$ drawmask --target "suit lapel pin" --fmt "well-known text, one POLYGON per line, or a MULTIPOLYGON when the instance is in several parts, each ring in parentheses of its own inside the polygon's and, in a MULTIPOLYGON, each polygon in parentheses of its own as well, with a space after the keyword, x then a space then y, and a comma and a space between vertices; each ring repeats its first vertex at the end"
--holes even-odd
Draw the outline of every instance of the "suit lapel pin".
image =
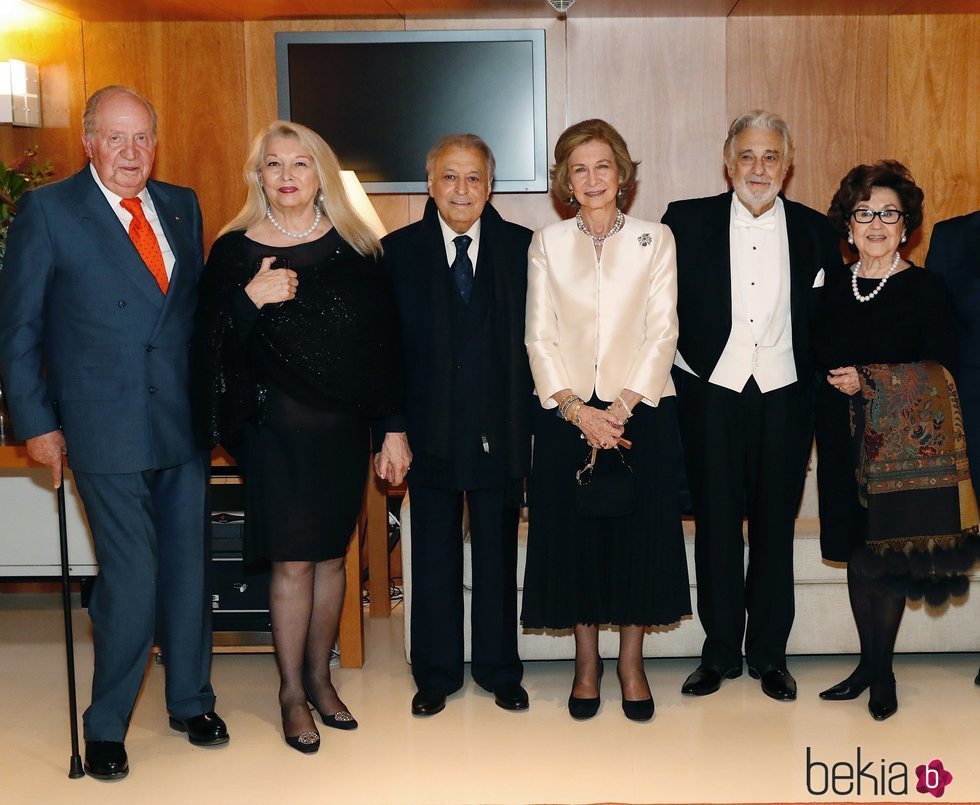
POLYGON ((175 221, 179 222, 181 219, 181 217, 179 216, 175 216, 175 221))
POLYGON ((644 247, 649 246, 652 242, 652 236, 648 233, 644 233, 637 238, 637 239, 640 246, 644 247))

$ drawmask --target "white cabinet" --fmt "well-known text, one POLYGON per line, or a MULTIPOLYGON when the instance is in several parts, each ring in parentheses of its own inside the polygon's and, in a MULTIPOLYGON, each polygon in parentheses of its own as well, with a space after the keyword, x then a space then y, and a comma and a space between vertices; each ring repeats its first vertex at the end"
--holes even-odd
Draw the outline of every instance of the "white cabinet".
MULTIPOLYGON (((0 469, 0 577, 29 576, 61 576, 57 499, 48 469, 0 469)), ((77 494, 72 476, 69 471, 66 476, 66 507, 70 571, 72 576, 94 576, 98 570, 91 538, 81 501, 77 494)))

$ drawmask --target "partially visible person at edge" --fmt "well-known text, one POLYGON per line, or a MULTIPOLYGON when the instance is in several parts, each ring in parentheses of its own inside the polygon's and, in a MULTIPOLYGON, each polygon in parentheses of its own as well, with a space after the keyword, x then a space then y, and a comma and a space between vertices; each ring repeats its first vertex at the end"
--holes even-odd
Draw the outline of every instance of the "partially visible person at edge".
MULTIPOLYGON (((973 442, 970 454, 970 468, 975 494, 980 496, 980 389, 980 263, 980 210, 937 223, 933 230, 925 267, 944 278, 953 303, 959 339, 959 359, 956 379, 963 411, 964 427, 968 438, 973 442)), ((980 671, 974 681, 980 686, 980 671)))
POLYGON ((11 226, 4 267, 0 274, 0 366, 17 435, 33 460, 50 468, 57 488, 67 460, 86 512, 100 569, 88 608, 93 624, 95 661, 91 704, 84 713, 85 771, 100 780, 125 778, 129 769, 125 739, 155 634, 166 660, 166 700, 171 728, 185 732, 195 745, 220 745, 230 740, 223 720, 214 713, 215 696, 210 683, 211 643, 210 603, 205 576, 208 534, 205 495, 210 466, 208 453, 200 448, 192 424, 188 351, 203 259, 201 212, 194 191, 150 179, 157 140, 156 112, 148 99, 132 88, 113 85, 92 93, 84 109, 82 141, 89 163, 74 176, 27 193, 11 226))
POLYGON ((245 561, 271 560, 270 611, 280 681, 279 698, 285 743, 303 753, 316 752, 321 742, 307 703, 312 703, 325 726, 348 731, 359 725, 337 693, 329 663, 336 640, 345 590, 344 556, 359 513, 370 453, 369 420, 398 410, 402 399, 393 296, 380 263, 381 242, 350 205, 334 153, 314 131, 295 123, 276 120, 254 139, 243 170, 247 199, 241 211, 222 229, 211 250, 202 280, 198 338, 209 442, 223 444, 235 457, 245 480, 245 561))
POLYGON ((716 693, 723 680, 742 676, 743 652, 750 676, 760 679, 762 693, 779 701, 795 700, 798 687, 786 663, 786 646, 795 616, 793 565, 794 528, 812 442, 813 371, 810 344, 810 316, 822 290, 824 273, 842 264, 836 239, 824 215, 784 197, 781 191, 794 159, 793 141, 785 120, 770 112, 755 109, 733 120, 722 152, 732 190, 714 197, 671 202, 662 220, 673 232, 677 242, 679 343, 673 374, 677 389, 681 433, 696 525, 695 550, 698 613, 706 635, 699 665, 681 687, 685 695, 701 696, 716 693), (748 570, 744 567, 743 517, 748 520, 748 570))
POLYGON ((598 641, 600 624, 619 626, 619 653, 617 667, 624 713, 630 720, 647 721, 654 715, 654 701, 644 670, 642 648, 645 627, 672 624, 691 614, 676 469, 680 460, 674 389, 670 376, 677 338, 676 273, 673 236, 667 227, 627 216, 620 210, 636 184, 637 166, 620 134, 605 121, 592 119, 570 126, 557 140, 551 193, 577 211, 575 217, 536 231, 529 254, 526 342, 537 394, 533 469, 530 484, 530 518, 522 619, 524 627, 575 630, 575 673, 567 708, 574 719, 592 718, 599 710, 602 667, 598 641), (634 501, 606 517, 576 509, 576 472, 588 457, 597 475, 605 462, 627 461, 634 501), (633 442, 631 449, 619 448, 622 436, 633 442))
POLYGON ((447 134, 429 152, 426 163, 429 197, 422 219, 385 237, 385 262, 395 285, 406 362, 407 402, 400 415, 386 422, 382 449, 374 461, 379 476, 397 484, 407 475, 411 505, 413 598, 410 623, 412 672, 417 690, 412 702, 412 714, 429 717, 444 710, 447 696, 462 688, 464 677, 462 518, 464 499, 468 508, 472 550, 472 675, 475 682, 494 695, 496 705, 507 710, 527 710, 528 701, 517 644, 517 527, 525 477, 530 465, 531 382, 523 336, 529 230, 504 220, 489 202, 496 162, 487 144, 474 134, 447 134))
POLYGON ((919 269, 899 251, 922 222, 923 194, 904 165, 887 159, 873 165, 858 165, 843 178, 827 215, 858 258, 851 266, 827 272, 824 298, 814 322, 813 340, 820 380, 816 400, 817 468, 822 552, 825 559, 847 563, 848 593, 861 647, 859 664, 847 678, 819 694, 823 700, 853 700, 870 687, 869 712, 877 720, 887 719, 899 709, 893 663, 895 642, 908 596, 936 605, 967 588, 964 576, 976 556, 977 504, 968 477, 951 483, 957 461, 966 464, 955 443, 963 438, 950 371, 957 371, 955 317, 941 277, 919 269))

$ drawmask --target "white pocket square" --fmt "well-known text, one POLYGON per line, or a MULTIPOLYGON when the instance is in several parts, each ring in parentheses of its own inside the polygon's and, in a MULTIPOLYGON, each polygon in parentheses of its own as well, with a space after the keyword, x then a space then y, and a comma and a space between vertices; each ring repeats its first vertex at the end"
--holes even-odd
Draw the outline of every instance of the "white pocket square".
POLYGON ((822 267, 817 274, 813 283, 812 288, 819 288, 824 286, 825 282, 825 271, 822 267))

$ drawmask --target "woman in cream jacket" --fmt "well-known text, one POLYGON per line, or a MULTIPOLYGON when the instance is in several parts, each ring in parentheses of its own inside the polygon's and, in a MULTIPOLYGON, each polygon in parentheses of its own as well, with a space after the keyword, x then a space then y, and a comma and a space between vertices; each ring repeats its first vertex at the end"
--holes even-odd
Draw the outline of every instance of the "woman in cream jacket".
POLYGON ((677 501, 678 444, 674 390, 670 375, 677 340, 676 273, 673 236, 665 226, 624 216, 618 204, 634 187, 637 166, 618 132, 602 120, 587 120, 566 129, 556 145, 551 192, 578 211, 576 217, 536 231, 529 252, 526 343, 539 402, 530 493, 530 522, 522 620, 525 628, 574 629, 576 644, 575 675, 568 707, 573 718, 591 718, 599 710, 602 665, 598 650, 599 625, 620 626, 619 677, 625 716, 642 722, 651 718, 655 707, 643 667, 642 644, 645 627, 674 623, 691 612, 682 532, 677 501), (583 516, 576 509, 576 470, 589 460, 593 447, 600 451, 599 462, 626 460, 633 474, 633 505, 615 516, 583 516))

